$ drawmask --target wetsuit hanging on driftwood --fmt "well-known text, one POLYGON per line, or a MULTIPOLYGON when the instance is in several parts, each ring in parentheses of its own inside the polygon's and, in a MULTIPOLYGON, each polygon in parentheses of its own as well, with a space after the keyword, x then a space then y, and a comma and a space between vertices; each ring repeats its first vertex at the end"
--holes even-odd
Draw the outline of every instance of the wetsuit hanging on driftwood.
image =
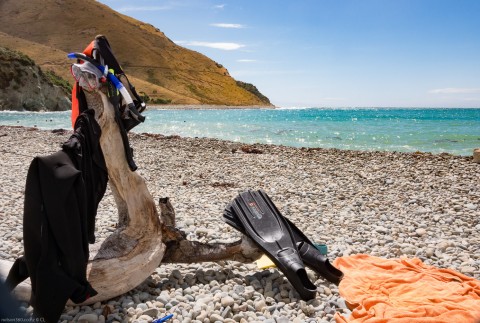
POLYGON ((75 132, 63 146, 62 150, 49 156, 35 158, 31 164, 28 173, 25 193, 24 216, 24 243, 25 255, 16 261, 7 278, 7 284, 12 288, 30 276, 32 284, 31 302, 36 316, 45 318, 49 322, 56 322, 60 316, 68 299, 80 303, 97 294, 88 282, 86 276, 86 268, 89 257, 88 243, 93 243, 95 239, 94 234, 95 220, 98 204, 104 195, 108 179, 104 158, 99 142, 101 130, 94 118, 93 111, 87 111, 79 116, 75 125, 75 132))

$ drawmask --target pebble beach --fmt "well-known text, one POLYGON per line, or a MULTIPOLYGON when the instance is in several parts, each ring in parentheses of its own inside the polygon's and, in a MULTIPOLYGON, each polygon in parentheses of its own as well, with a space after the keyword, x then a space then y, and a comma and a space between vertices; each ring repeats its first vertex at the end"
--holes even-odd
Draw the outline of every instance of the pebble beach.
MULTIPOLYGON (((239 239, 242 235, 222 221, 223 208, 240 192, 249 189, 264 189, 286 217, 296 224, 312 241, 328 245, 328 257, 331 262, 337 257, 363 253, 384 258, 417 257, 427 264, 442 268, 450 268, 480 280, 480 165, 473 162, 471 157, 424 153, 366 152, 333 149, 299 148, 271 145, 245 145, 241 143, 204 138, 188 138, 131 132, 130 139, 139 173, 145 180, 154 199, 169 197, 176 212, 177 227, 186 232, 189 239, 204 242, 231 242, 239 239)), ((168 322, 296 322, 331 322, 336 312, 348 316, 349 312, 335 285, 329 283, 312 271, 307 270, 318 291, 316 299, 304 302, 277 268, 260 270, 255 263, 249 264, 226 261, 221 263, 162 264, 137 288, 111 300, 86 306, 67 306, 59 321, 116 322, 150 322, 171 313, 175 316, 168 322)), ((71 135, 71 131, 47 131, 34 128, 0 126, 0 193, 0 259, 13 261, 23 254, 22 231, 24 189, 28 167, 34 157, 55 153, 71 135)), ((108 189, 98 211, 96 225, 96 237, 100 242, 115 230, 117 211, 113 197, 108 189)), ((23 307, 30 313, 33 309, 24 303, 23 307)))

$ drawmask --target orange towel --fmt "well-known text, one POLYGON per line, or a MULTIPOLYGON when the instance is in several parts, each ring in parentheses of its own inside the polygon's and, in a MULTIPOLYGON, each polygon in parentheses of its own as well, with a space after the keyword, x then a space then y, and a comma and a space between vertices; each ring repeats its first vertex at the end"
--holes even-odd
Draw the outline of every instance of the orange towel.
POLYGON ((441 269, 426 265, 418 258, 385 259, 366 255, 355 255, 336 259, 333 264, 341 270, 345 275, 339 286, 340 295, 345 299, 353 314, 348 318, 336 313, 335 318, 337 323, 357 323, 361 322, 376 323, 390 322, 399 323, 413 322, 418 323, 455 323, 480 322, 480 281, 462 274, 450 269, 441 269))

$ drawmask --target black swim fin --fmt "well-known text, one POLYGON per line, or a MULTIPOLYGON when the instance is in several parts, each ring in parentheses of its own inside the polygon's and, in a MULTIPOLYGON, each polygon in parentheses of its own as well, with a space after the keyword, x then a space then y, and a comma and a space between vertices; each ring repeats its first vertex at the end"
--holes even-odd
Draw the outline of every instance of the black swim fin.
POLYGON ((278 211, 272 204, 267 201, 261 191, 248 191, 242 193, 231 202, 227 208, 226 212, 232 214, 236 218, 246 234, 255 242, 283 273, 304 300, 315 298, 316 294, 316 286, 309 280, 303 263, 298 252, 295 242, 292 237, 292 233, 288 224, 283 217, 278 215, 278 211))
MULTIPOLYGON (((343 277, 343 273, 332 265, 326 257, 326 256, 321 253, 305 235, 302 231, 301 231, 287 218, 280 213, 270 198, 263 190, 259 190, 258 192, 270 207, 268 208, 275 210, 275 214, 284 219, 288 224, 300 255, 305 265, 309 267, 326 279, 331 282, 338 285, 340 281, 343 277)), ((223 220, 227 223, 241 232, 248 235, 245 230, 242 223, 233 211, 231 205, 228 205, 223 214, 223 220)))

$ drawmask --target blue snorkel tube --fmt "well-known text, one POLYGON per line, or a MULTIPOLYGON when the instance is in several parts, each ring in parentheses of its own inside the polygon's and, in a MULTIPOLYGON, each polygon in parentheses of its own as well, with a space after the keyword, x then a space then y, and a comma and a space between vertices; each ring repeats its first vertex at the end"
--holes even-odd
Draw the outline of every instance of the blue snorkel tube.
MULTIPOLYGON (((86 55, 82 53, 77 53, 73 52, 66 55, 70 59, 78 59, 90 62, 97 67, 108 80, 112 83, 122 96, 125 101, 130 112, 132 117, 139 122, 143 122, 146 118, 140 114, 137 109, 130 95, 125 87, 121 81, 112 73, 108 69, 108 67, 100 65, 93 59, 86 55)), ((145 104, 142 102, 143 106, 145 104)))

